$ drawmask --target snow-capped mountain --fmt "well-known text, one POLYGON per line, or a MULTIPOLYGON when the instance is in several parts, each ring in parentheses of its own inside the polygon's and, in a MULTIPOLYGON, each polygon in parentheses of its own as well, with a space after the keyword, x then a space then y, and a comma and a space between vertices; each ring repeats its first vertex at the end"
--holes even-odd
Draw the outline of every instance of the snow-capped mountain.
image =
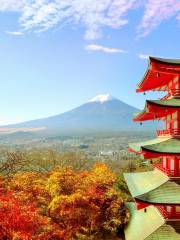
POLYGON ((105 95, 102 94, 100 95, 98 95, 90 100, 89 102, 98 102, 102 103, 113 100, 117 99, 109 94, 103 94, 105 95))
POLYGON ((142 129, 139 124, 132 122, 133 114, 139 111, 139 110, 121 101, 114 97, 109 94, 99 95, 92 99, 86 103, 74 109, 58 115, 46 118, 35 120, 17 124, 7 126, 5 127, 12 128, 36 128, 45 129, 42 131, 60 133, 64 134, 65 133, 69 134, 78 133, 109 132, 116 132, 121 131, 142 129))

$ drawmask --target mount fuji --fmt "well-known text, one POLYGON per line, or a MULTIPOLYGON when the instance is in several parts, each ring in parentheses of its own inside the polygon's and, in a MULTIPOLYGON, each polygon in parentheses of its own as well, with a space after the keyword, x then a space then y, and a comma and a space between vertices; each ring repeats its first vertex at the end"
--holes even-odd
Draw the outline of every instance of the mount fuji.
POLYGON ((137 130, 142 130, 139 124, 132 122, 133 114, 140 110, 125 103, 114 97, 109 94, 103 94, 97 96, 86 103, 76 108, 61 114, 53 116, 46 118, 29 121, 21 123, 4 126, 2 128, 12 129, 18 131, 22 131, 22 129, 40 129, 40 132, 44 132, 64 134, 99 133, 108 133, 124 131, 137 130))

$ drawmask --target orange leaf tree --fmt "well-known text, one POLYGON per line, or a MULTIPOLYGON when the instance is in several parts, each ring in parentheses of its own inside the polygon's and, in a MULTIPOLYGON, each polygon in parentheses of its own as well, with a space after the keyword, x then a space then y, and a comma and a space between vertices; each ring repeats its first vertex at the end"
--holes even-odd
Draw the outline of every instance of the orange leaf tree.
POLYGON ((45 218, 41 215, 40 211, 42 211, 36 207, 33 203, 24 202, 22 199, 23 195, 21 195, 21 199, 17 198, 14 192, 4 191, 3 192, 1 188, 0 205, 0 239, 7 240, 25 240, 36 239, 36 236, 38 232, 45 224, 45 218))
MULTIPOLYGON (((16 213, 19 211, 17 215, 21 216, 21 211, 27 208, 27 213, 28 211, 29 202, 34 202, 43 210, 42 212, 46 220, 46 224, 36 236, 36 239, 41 240, 56 240, 85 239, 98 237, 100 240, 100 235, 107 234, 113 234, 117 233, 119 229, 127 223, 129 218, 129 214, 119 193, 113 186, 117 176, 104 164, 95 164, 90 172, 76 172, 70 167, 63 168, 59 167, 48 173, 23 173, 15 174, 9 185, 9 190, 12 190, 18 197, 23 199, 24 203, 20 203, 18 209, 15 208, 16 213)), ((38 213, 33 216, 38 218, 31 221, 35 223, 28 229, 34 229, 33 232, 26 233, 27 237, 35 233, 40 225, 36 226, 40 222, 36 220, 41 217, 38 213)), ((37 209, 31 208, 36 213, 37 209)), ((26 228, 21 232, 24 233, 26 228)), ((26 222, 23 223, 27 226, 26 222)))
POLYGON ((59 228, 68 233, 70 239, 76 236, 90 236, 108 232, 114 233, 117 232, 120 227, 126 224, 129 218, 128 212, 125 207, 124 203, 119 194, 112 188, 116 177, 105 164, 96 164, 90 173, 75 173, 71 168, 63 169, 58 169, 52 172, 47 182, 47 188, 51 196, 52 197, 47 209, 47 213, 51 220, 59 226, 59 228))

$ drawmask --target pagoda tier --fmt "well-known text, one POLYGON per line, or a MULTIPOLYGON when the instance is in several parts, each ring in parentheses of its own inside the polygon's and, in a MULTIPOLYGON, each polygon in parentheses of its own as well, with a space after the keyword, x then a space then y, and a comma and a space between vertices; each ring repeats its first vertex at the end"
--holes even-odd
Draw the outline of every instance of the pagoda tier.
POLYGON ((174 181, 170 180, 170 178, 159 170, 155 169, 155 170, 147 172, 139 173, 127 173, 123 175, 126 181, 131 194, 134 199, 135 199, 137 208, 138 209, 144 208, 150 205, 156 206, 166 219, 179 219, 180 215, 180 185, 174 181))
POLYGON ((124 174, 124 177, 126 181, 131 194, 134 198, 139 200, 145 203, 170 205, 174 204, 175 205, 180 205, 180 185, 178 184, 174 181, 170 180, 170 178, 157 169, 154 169, 156 170, 140 173, 128 173, 124 174))
POLYGON ((172 115, 174 114, 173 119, 177 121, 179 116, 180 119, 180 98, 170 98, 172 99, 162 100, 147 100, 146 103, 144 110, 138 113, 133 119, 133 121, 138 122, 150 120, 158 120, 162 119, 165 120, 167 116, 172 115), (175 115, 176 113, 176 117, 175 115))
POLYGON ((180 96, 180 91, 179 93, 180 85, 180 60, 174 60, 158 58, 150 57, 148 67, 143 79, 138 86, 136 90, 138 92, 143 92, 151 90, 162 91, 166 91, 168 92, 168 96, 180 96))
POLYGON ((133 143, 129 144, 129 151, 137 154, 141 154, 142 155, 144 159, 150 159, 153 163, 152 159, 155 158, 159 158, 163 160, 159 163, 154 165, 155 168, 157 168, 164 173, 173 178, 179 178, 180 176, 180 139, 178 138, 158 138, 151 140, 137 143, 133 143))
POLYGON ((157 138, 155 139, 146 141, 135 143, 130 143, 129 146, 129 150, 130 152, 134 152, 138 154, 142 154, 144 155, 144 159, 161 157, 166 156, 179 156, 180 158, 180 139, 178 138, 157 138))
POLYGON ((160 137, 160 136, 165 137, 180 137, 180 98, 170 98, 172 99, 160 100, 147 100, 146 103, 144 110, 139 113, 134 117, 133 121, 137 122, 139 121, 141 122, 149 120, 163 120, 165 123, 166 128, 163 130, 158 130, 157 132, 157 136, 160 137))
POLYGON ((125 236, 126 240, 175 240, 179 240, 180 239, 180 235, 176 232, 175 227, 174 220, 171 224, 171 222, 166 222, 163 216, 158 210, 157 208, 153 206, 149 206, 143 209, 139 210, 137 210, 135 204, 131 203, 127 204, 128 209, 129 208, 131 215, 130 223, 128 225, 125 229, 125 236))
MULTIPOLYGON (((180 205, 178 204, 168 204, 170 205, 166 204, 166 205, 164 204, 154 203, 153 206, 157 208, 163 216, 166 221, 174 221, 179 219, 180 217, 180 205)), ((136 199, 136 206, 137 210, 144 209, 142 208, 146 208, 151 205, 153 205, 151 203, 147 203, 138 199, 136 199)), ((180 228, 180 225, 179 226, 180 228)))

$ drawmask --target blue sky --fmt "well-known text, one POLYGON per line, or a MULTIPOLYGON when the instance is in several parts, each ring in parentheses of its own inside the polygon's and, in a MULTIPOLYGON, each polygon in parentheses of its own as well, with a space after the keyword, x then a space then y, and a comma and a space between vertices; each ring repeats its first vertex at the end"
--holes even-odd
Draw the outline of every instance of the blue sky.
POLYGON ((1 0, 0 9, 0 81, 1 85, 0 118, 0 124, 6 124, 55 115, 78 106, 99 94, 108 93, 131 105, 142 108, 146 97, 153 98, 152 94, 145 95, 135 93, 135 86, 142 78, 147 66, 147 56, 151 55, 172 58, 180 58, 180 0, 73 0, 51 0, 1 0))

